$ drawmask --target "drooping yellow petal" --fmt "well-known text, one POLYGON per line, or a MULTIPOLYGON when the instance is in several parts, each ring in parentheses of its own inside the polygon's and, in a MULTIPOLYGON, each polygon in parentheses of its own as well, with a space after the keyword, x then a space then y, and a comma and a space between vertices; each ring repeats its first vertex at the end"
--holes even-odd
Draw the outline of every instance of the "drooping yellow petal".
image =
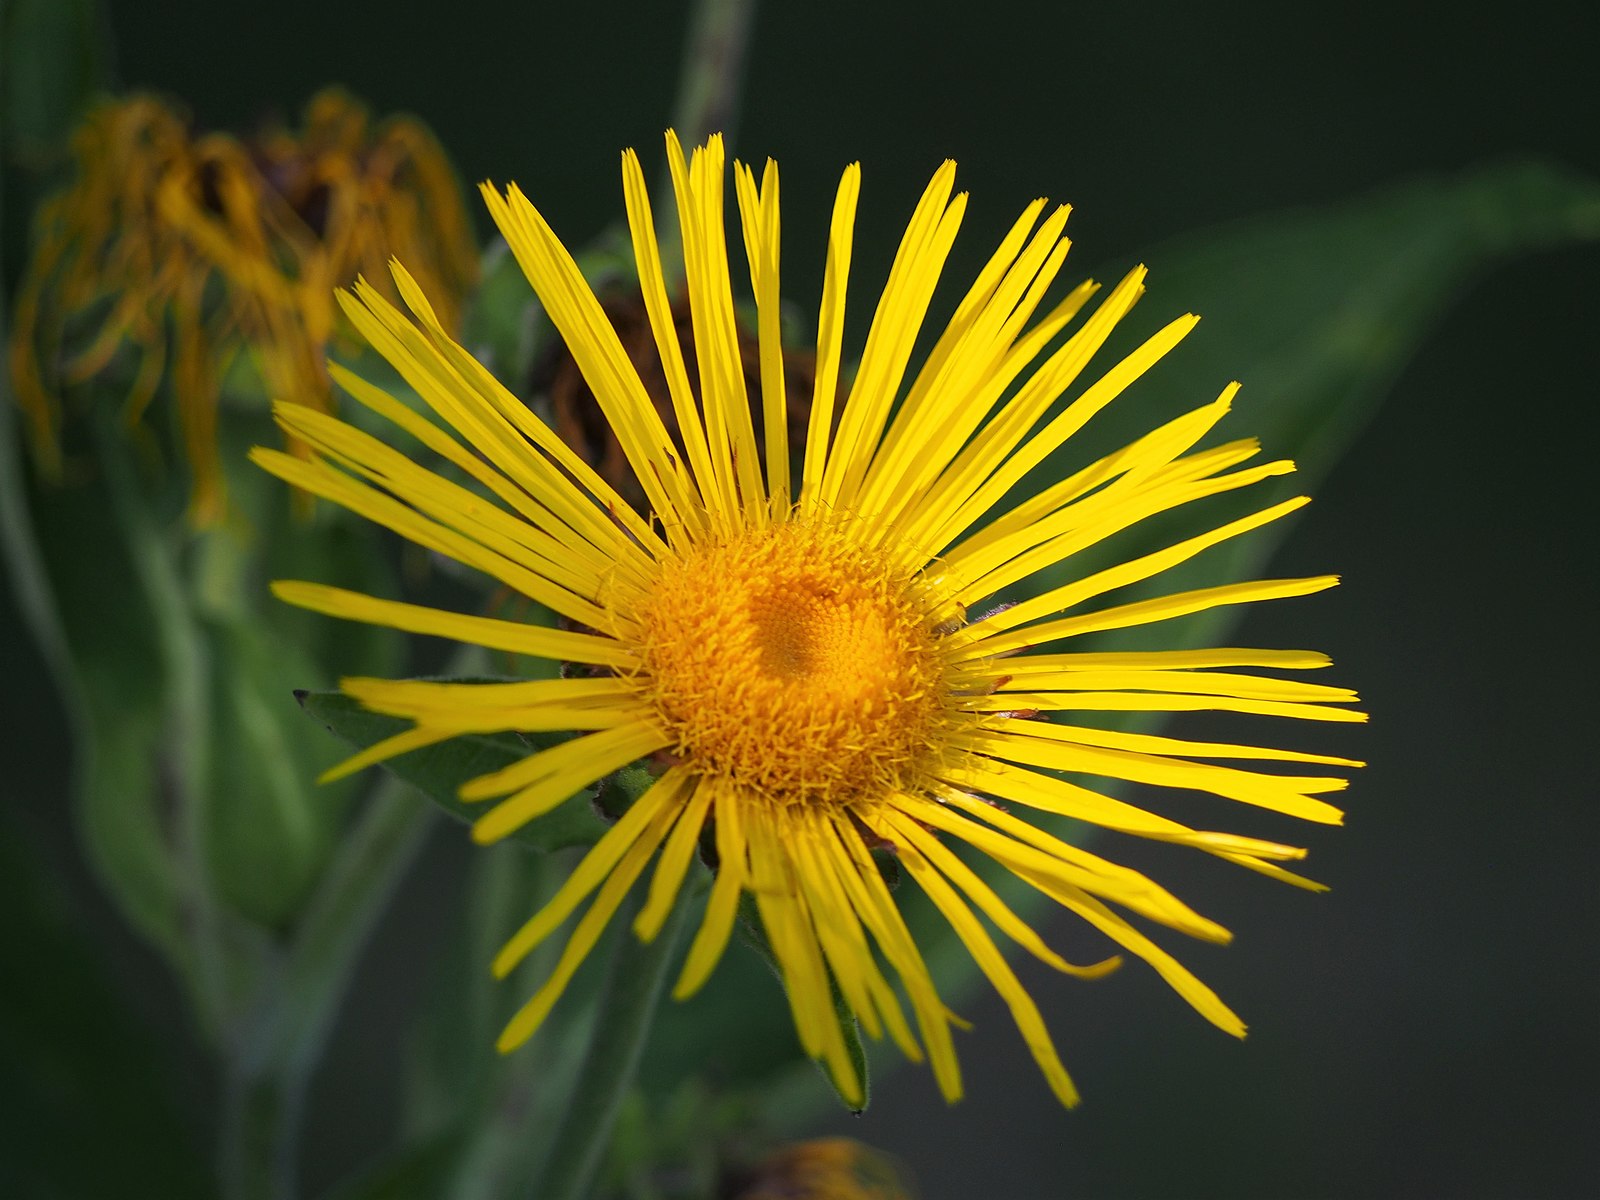
POLYGON ((699 787, 694 789, 687 803, 681 806, 681 813, 666 842, 652 878, 647 898, 634 923, 634 932, 642 941, 649 942, 657 936, 676 902, 714 794, 709 788, 699 787))
POLYGON ((946 919, 986 976, 1005 1000, 1022 1035, 1051 1088, 1066 1107, 1074 1107, 1078 1102, 1078 1094, 1062 1064, 1036 1005, 981 925, 958 895, 918 851, 908 846, 901 852, 901 861, 946 919))
POLYGON ((505 1053, 522 1044, 537 1031, 581 964, 599 939, 626 895, 654 852, 672 817, 670 810, 663 810, 627 850, 605 878, 593 903, 575 928, 549 978, 513 1017, 499 1037, 496 1048, 505 1053))
POLYGON ((1070 963, 1048 947, 1035 931, 1015 914, 977 874, 913 819, 908 819, 890 809, 883 816, 897 844, 909 844, 965 895, 1003 932, 1028 952, 1059 971, 1085 979, 1101 978, 1120 965, 1120 959, 1114 957, 1086 967, 1070 963))
POLYGON ((744 835, 738 798, 726 784, 720 787, 717 780, 704 780, 699 786, 711 794, 715 819, 715 839, 718 861, 717 873, 701 924, 685 958, 684 965, 673 991, 674 999, 685 1000, 702 986, 721 957, 731 933, 738 909, 738 903, 749 877, 747 842, 744 835))

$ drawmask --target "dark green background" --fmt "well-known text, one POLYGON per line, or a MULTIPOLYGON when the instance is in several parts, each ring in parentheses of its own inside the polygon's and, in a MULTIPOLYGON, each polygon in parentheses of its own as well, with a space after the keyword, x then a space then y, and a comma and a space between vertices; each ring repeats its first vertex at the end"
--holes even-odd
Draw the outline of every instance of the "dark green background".
MULTIPOLYGON (((1233 948, 1185 947, 1185 956, 1253 1025, 1242 1046, 1208 1028, 1138 968, 1091 986, 1024 968, 1086 1098, 1075 1114, 1058 1110, 996 1000, 966 1006, 978 1029, 961 1042, 969 1096, 947 1111, 921 1068, 882 1079, 869 1115, 828 1124, 903 1155, 930 1200, 970 1197, 1581 1196, 1595 1185, 1600 1020, 1596 882, 1595 409, 1600 360, 1594 248, 1533 257, 1480 277, 1432 334, 1274 564, 1274 574, 1343 572, 1345 588, 1252 614, 1239 643, 1326 648, 1375 716, 1322 741, 1372 762, 1348 795, 1348 829, 1310 829, 1311 872, 1335 890, 1314 898, 1187 856, 1136 846, 1125 855, 1239 934, 1233 948)), ((758 13, 737 151, 783 164, 787 293, 814 297, 831 192, 844 162, 864 161, 857 280, 881 279, 908 207, 940 158, 955 157, 973 200, 954 271, 966 269, 1033 195, 1072 200, 1079 273, 1194 228, 1293 206, 1327 204, 1401 178, 1530 151, 1600 174, 1597 23, 1587 6, 1450 7, 1123 4, 866 5, 769 3, 758 13)), ((241 8, 194 2, 120 6, 112 15, 121 80, 186 97, 202 123, 230 127, 297 107, 327 81, 428 119, 469 179, 519 180, 570 243, 583 243, 618 212, 617 150, 633 144, 658 164, 683 32, 673 7, 278 2, 241 8)), ((410 989, 407 952, 427 936, 469 850, 452 829, 414 877, 368 961, 310 1116, 310 1171, 323 1178, 385 1135, 384 1071, 410 989)), ((16 781, 37 855, 82 893, 59 826, 65 738, 7 610, 5 660, 12 668, 0 777, 16 781)), ((176 1000, 141 949, 115 937, 104 905, 86 898, 105 950, 158 1054, 177 1052, 176 1000)), ((175 1100, 181 1118, 197 1124, 210 1086, 198 1076, 175 1100)), ((1163 295, 1158 252, 1146 304, 1181 313, 1185 298, 1163 295)), ((1249 431, 1249 378, 1232 428, 1249 431)), ((1051 939, 1073 950, 1086 943, 1065 924, 1051 939)), ((1196 381, 1197 403, 1226 380, 1196 381)))

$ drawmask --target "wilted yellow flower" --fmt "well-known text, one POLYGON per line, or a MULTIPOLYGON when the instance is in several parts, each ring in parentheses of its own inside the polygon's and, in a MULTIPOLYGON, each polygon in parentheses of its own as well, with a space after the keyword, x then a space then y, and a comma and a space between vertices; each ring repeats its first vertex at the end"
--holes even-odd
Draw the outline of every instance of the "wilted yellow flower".
POLYGON ((845 1138, 823 1138, 788 1145, 766 1158, 746 1178, 739 1180, 728 1194, 730 1200, 910 1200, 911 1194, 891 1160, 861 1143, 845 1138))
POLYGON ((581 666, 567 677, 490 684, 345 679, 348 695, 416 726, 348 760, 346 771, 461 734, 509 730, 583 733, 462 787, 463 800, 493 802, 473 830, 482 843, 502 837, 627 763, 655 755, 663 771, 493 963, 503 977, 593 896, 548 980, 501 1035, 507 1050, 536 1031, 636 880, 656 861, 635 933, 648 940, 660 932, 704 835, 714 850, 715 882, 674 994, 683 999, 703 984, 724 952, 743 895, 752 897, 785 981, 800 1042, 851 1099, 863 1093, 831 996, 834 985, 865 1031, 929 1061, 946 1097, 962 1092, 949 1013, 872 854, 886 848, 927 895, 1006 1001, 1052 1089, 1068 1105, 1077 1099, 1038 1010, 994 942, 993 929, 1063 972, 1096 977, 1117 963, 1069 964, 1003 902, 952 843, 986 855, 1152 966, 1207 1019, 1234 1035, 1245 1027, 1224 1003, 1117 909, 1213 942, 1230 935, 1144 876, 1058 838, 1022 813, 1052 813, 1128 835, 1190 846, 1276 879, 1316 887, 1278 865, 1305 852, 1276 842, 1194 828, 1071 781, 1089 775, 1206 792, 1319 823, 1341 819, 1323 798, 1344 779, 1217 766, 1213 758, 1354 766, 1349 760, 1248 745, 1204 744, 1095 727, 1094 714, 1210 709, 1327 721, 1357 721, 1352 691, 1255 673, 1323 668, 1325 656, 1303 650, 1072 651, 1074 637, 1331 587, 1334 577, 1242 582, 1105 606, 1102 599, 1296 510, 1305 498, 1288 500, 1102 571, 1063 571, 1077 553, 1152 516, 1292 471, 1287 461, 1244 467, 1259 451, 1253 439, 1194 449, 1224 415, 1237 388, 1019 501, 1013 488, 1182 338, 1196 318, 1180 317, 1064 404, 1087 363, 1143 290, 1136 268, 1057 346, 1096 288, 1089 283, 1040 308, 1066 254, 1065 209, 1027 206, 913 373, 910 358, 966 204, 948 162, 934 175, 906 230, 850 387, 837 389, 859 167, 845 170, 834 211, 819 320, 812 410, 797 477, 792 475, 780 330, 778 168, 735 168, 736 193, 759 322, 760 396, 748 396, 740 361, 724 223, 724 146, 715 137, 688 160, 668 135, 700 387, 692 389, 670 309, 644 177, 632 151, 622 159, 626 205, 640 279, 679 432, 672 436, 572 257, 521 191, 484 188, 491 212, 612 426, 653 515, 645 518, 448 335, 422 287, 401 268, 395 276, 410 318, 364 282, 342 300, 351 319, 435 413, 431 421, 345 370, 334 374, 354 398, 471 481, 453 483, 377 438, 304 405, 279 406, 281 425, 314 450, 310 462, 262 449, 255 460, 284 479, 472 567, 565 618, 561 629, 435 610, 306 582, 277 583, 280 598, 328 614, 581 666), (1051 569, 1051 582, 1022 602, 974 616, 981 602, 1051 569))
POLYGON ((30 417, 36 453, 47 472, 59 468, 63 390, 106 372, 123 346, 134 352, 124 413, 130 424, 138 423, 164 378, 169 381, 194 479, 192 513, 201 522, 217 516, 223 497, 215 442, 220 382, 240 352, 248 353, 267 392, 326 407, 330 389, 323 358, 337 327, 333 291, 365 272, 382 281, 391 255, 410 263, 437 303, 441 320, 452 327, 476 271, 475 251, 454 175, 440 146, 419 122, 399 117, 372 125, 364 108, 342 92, 330 89, 309 102, 301 130, 272 129, 245 141, 223 132, 194 136, 182 114, 155 97, 138 96, 106 103, 91 113, 75 137, 76 178, 40 210, 36 252, 19 294, 12 343, 12 375, 19 402, 30 417))

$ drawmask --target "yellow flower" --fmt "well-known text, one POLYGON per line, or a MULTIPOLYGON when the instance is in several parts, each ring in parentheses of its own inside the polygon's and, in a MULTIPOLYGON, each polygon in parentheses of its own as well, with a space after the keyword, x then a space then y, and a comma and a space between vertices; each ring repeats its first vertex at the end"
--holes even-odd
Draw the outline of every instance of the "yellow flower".
POLYGON ((1287 845, 1190 827, 1063 778, 1088 775, 1196 790, 1324 824, 1341 818, 1319 795, 1345 786, 1339 777, 1258 772, 1205 761, 1234 759, 1355 766, 1348 760, 1245 745, 1200 744, 1094 727, 1094 714, 1216 710, 1354 722, 1352 691, 1251 672, 1325 667, 1317 652, 1237 649, 1126 653, 1072 651, 1072 638, 1240 603, 1320 591, 1334 577, 1246 582, 1101 607, 1085 606, 1299 508, 1292 499, 1126 563, 1047 586, 1026 601, 973 617, 974 606, 1147 517, 1292 470, 1286 461, 1243 467, 1259 450, 1252 439, 1195 451, 1237 389, 1017 502, 1013 487, 1186 334, 1195 318, 1176 320, 1066 404, 1060 401, 1143 287, 1135 269, 1053 350, 1095 289, 1087 283, 1037 316, 1065 254, 1065 210, 1030 204, 996 250, 915 373, 907 368, 965 205, 947 162, 930 182, 905 233, 850 387, 837 387, 859 167, 845 170, 834 211, 820 315, 813 405, 797 478, 791 475, 780 340, 778 171, 735 167, 736 193, 758 316, 761 397, 745 394, 723 217, 723 142, 715 137, 688 160, 668 134, 700 386, 694 394, 674 326, 644 179, 632 151, 622 158, 626 204, 641 283, 681 436, 674 440, 570 255, 519 189, 484 191, 492 214, 613 428, 654 514, 644 518, 448 335, 415 280, 395 268, 409 319, 363 282, 342 299, 350 318, 433 410, 433 421, 337 367, 352 396, 478 485, 452 483, 377 439, 308 407, 280 405, 282 426, 315 450, 310 462, 259 449, 255 460, 283 478, 473 567, 563 618, 563 629, 435 610, 300 581, 276 584, 280 598, 328 614, 581 666, 566 677, 494 684, 346 679, 345 691, 373 710, 413 720, 415 727, 348 760, 348 770, 460 734, 512 730, 582 734, 462 787, 463 800, 490 802, 474 837, 491 843, 628 763, 655 755, 664 771, 500 953, 493 968, 502 977, 589 901, 548 980, 503 1031, 501 1049, 516 1047, 537 1029, 635 881, 656 861, 634 932, 648 940, 660 931, 701 841, 714 848, 715 882, 674 993, 683 999, 703 984, 725 949, 743 895, 751 896, 783 974, 800 1042, 851 1099, 862 1094, 830 996, 833 984, 865 1030, 930 1063, 947 1099, 962 1092, 948 1012, 872 854, 887 848, 941 913, 1005 1000, 1056 1095, 1077 1100, 1037 1009, 994 942, 993 929, 1063 972, 1096 977, 1119 960, 1078 967, 1057 956, 951 846, 965 842, 1150 964, 1208 1020, 1236 1035, 1245 1027, 1218 997, 1126 919, 1126 912, 1212 942, 1230 936, 1147 878, 1059 838, 1022 813, 1056 814, 1123 833, 1192 847, 1267 875, 1314 888, 1279 865, 1305 853, 1287 845))
POLYGON ((339 91, 326 91, 309 102, 301 132, 273 128, 246 142, 220 132, 195 137, 180 114, 158 99, 141 95, 105 104, 90 114, 74 139, 77 179, 40 211, 38 247, 20 291, 12 340, 12 375, 19 403, 29 415, 37 457, 48 472, 60 470, 61 391, 105 372, 125 343, 139 355, 124 409, 129 426, 137 425, 164 377, 169 379, 187 457, 195 474, 191 514, 200 524, 218 517, 223 501, 215 437, 220 380, 240 351, 249 352, 266 391, 326 406, 330 390, 323 359, 336 327, 333 292, 365 271, 379 278, 389 256, 401 256, 429 289, 447 326, 476 274, 476 257, 454 176, 439 144, 416 121, 394 117, 372 127, 363 107, 339 91))

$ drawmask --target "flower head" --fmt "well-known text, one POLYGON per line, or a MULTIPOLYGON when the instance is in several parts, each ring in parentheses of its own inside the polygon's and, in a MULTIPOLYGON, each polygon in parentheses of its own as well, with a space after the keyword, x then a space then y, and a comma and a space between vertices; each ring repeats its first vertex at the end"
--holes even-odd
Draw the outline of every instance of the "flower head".
POLYGON ((535 1032, 633 884, 651 870, 637 936, 659 933, 699 846, 715 861, 715 880, 674 994, 693 994, 722 956, 743 896, 750 896, 781 969, 800 1040, 849 1098, 862 1093, 832 1001, 834 987, 866 1031, 928 1061, 947 1098, 962 1090, 947 1010, 873 855, 892 852, 1004 997, 1053 1090, 1068 1105, 1077 1098, 1036 1007, 995 943, 995 930, 1062 972, 1097 977, 1119 961, 1074 966, 1050 948, 968 861, 985 856, 1150 964, 1210 1021, 1237 1035, 1244 1025, 1214 994, 1128 920, 1130 914, 1215 942, 1229 934, 1142 875, 1064 840, 1046 827, 1055 816, 1196 849, 1289 882, 1314 886, 1280 866, 1304 852, 1275 842, 1194 828, 1072 781, 1088 775, 1207 792, 1315 822, 1337 823, 1340 812, 1319 796, 1345 785, 1340 777, 1262 772, 1212 762, 1230 759, 1354 766, 1346 760, 1245 745, 1201 744, 1098 727, 1095 714, 1213 709, 1329 721, 1359 720, 1350 691, 1258 673, 1325 667, 1316 652, 1242 649, 1115 653, 1072 648, 1080 635, 1330 587, 1333 577, 1245 582, 1118 604, 1101 599, 1298 508, 1291 499, 1105 570, 1062 570, 1078 552, 1159 513, 1292 470, 1284 461, 1251 467, 1253 440, 1194 449, 1227 410, 1233 391, 1018 501, 1016 485, 1186 334, 1195 319, 1178 319, 1066 402, 1086 364, 1142 290, 1143 269, 1133 271, 1063 340, 1095 289, 1087 284, 1042 307, 1065 254, 1065 208, 1027 207, 914 371, 911 356, 964 208, 949 162, 934 175, 906 230, 852 381, 841 389, 844 306, 860 168, 845 170, 833 213, 806 443, 790 448, 779 319, 779 172, 734 166, 743 241, 758 317, 760 395, 749 394, 741 364, 723 214, 724 162, 718 137, 686 158, 668 135, 699 385, 690 387, 638 158, 623 155, 625 197, 642 290, 676 422, 672 434, 572 258, 521 191, 484 188, 489 208, 598 402, 649 505, 643 516, 449 336, 415 280, 395 268, 408 317, 363 282, 343 301, 352 321, 424 399, 432 420, 335 367, 350 394, 469 478, 465 487, 316 409, 282 404, 278 419, 315 451, 310 462, 262 449, 255 459, 285 479, 473 567, 565 618, 563 629, 439 611, 299 581, 276 584, 280 597, 316 611, 584 666, 562 678, 491 684, 346 679, 344 689, 371 709, 409 719, 415 727, 349 760, 347 770, 469 731, 571 731, 580 735, 464 785, 461 798, 488 805, 473 834, 492 842, 643 755, 663 770, 494 962, 503 976, 587 903, 551 975, 502 1034, 507 1049, 535 1032), (985 597, 1033 582, 1030 599, 974 616, 985 597))
POLYGON ((165 377, 170 384, 194 481, 192 513, 202 523, 219 515, 223 495, 215 443, 219 383, 242 351, 249 355, 267 391, 326 407, 330 387, 322 360, 337 328, 333 291, 365 271, 380 279, 389 256, 401 256, 429 290, 445 323, 453 326, 458 305, 476 271, 475 253, 453 172, 435 139, 415 120, 394 117, 373 126, 360 104, 334 89, 312 99, 299 132, 273 127, 246 141, 224 133, 194 135, 182 114, 150 95, 108 102, 90 114, 74 139, 77 178, 40 211, 38 247, 18 299, 11 370, 19 402, 30 416, 38 458, 49 471, 59 467, 63 390, 110 371, 119 351, 130 345, 138 360, 127 368, 126 418, 137 424, 165 377))

